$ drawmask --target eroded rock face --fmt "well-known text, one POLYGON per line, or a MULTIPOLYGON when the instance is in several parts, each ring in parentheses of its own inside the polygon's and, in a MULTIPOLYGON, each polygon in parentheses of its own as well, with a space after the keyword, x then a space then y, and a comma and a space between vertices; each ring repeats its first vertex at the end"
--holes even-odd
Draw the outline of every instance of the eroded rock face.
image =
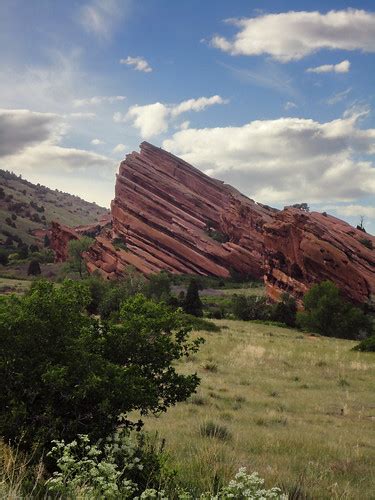
POLYGON ((326 280, 330 280, 336 283, 347 298, 356 303, 364 303, 371 302, 375 297, 375 238, 334 217, 315 212, 307 213, 300 210, 289 208, 278 213, 275 217, 273 222, 264 225, 265 265, 265 281, 267 292, 270 298, 277 301, 284 291, 292 293, 300 302, 305 292, 314 284, 326 280))
MULTIPOLYGON (((281 211, 259 204, 246 197, 230 186, 209 177, 177 157, 147 143, 141 143, 140 152, 130 153, 121 164, 117 177, 115 195, 111 208, 112 225, 104 225, 85 257, 89 272, 97 271, 107 278, 114 279, 123 275, 127 266, 131 265, 144 274, 156 273, 160 271, 229 277, 231 270, 258 278, 264 277, 268 296, 277 301, 284 291, 292 294, 301 302, 302 296, 312 284, 328 279, 336 283, 350 300, 357 303, 370 302, 375 294, 375 250, 367 247, 375 246, 375 238, 334 217, 291 208, 281 211)), ((59 260, 65 260, 67 241, 84 233, 80 227, 75 231, 55 224, 52 231, 55 251, 59 260)))
POLYGON ((80 238, 78 234, 73 227, 71 228, 58 222, 53 221, 51 227, 51 247, 55 254, 55 262, 65 262, 68 257, 68 245, 71 240, 80 238))
POLYGON ((121 164, 117 178, 115 196, 111 209, 113 221, 112 230, 102 233, 87 255, 87 263, 90 271, 97 270, 107 277, 113 278, 121 275, 127 265, 132 265, 143 273, 148 274, 166 270, 172 273, 184 273, 228 277, 232 268, 238 272, 259 278, 263 276, 263 224, 272 221, 276 210, 260 205, 249 199, 230 186, 209 177, 177 157, 147 143, 142 143, 140 153, 132 152, 121 164))
POLYGON ((53 221, 51 225, 51 247, 55 254, 55 262, 65 262, 68 257, 68 245, 71 240, 78 239, 83 236, 94 238, 100 234, 103 228, 111 226, 111 215, 109 214, 103 216, 94 224, 72 228, 58 222, 53 221))

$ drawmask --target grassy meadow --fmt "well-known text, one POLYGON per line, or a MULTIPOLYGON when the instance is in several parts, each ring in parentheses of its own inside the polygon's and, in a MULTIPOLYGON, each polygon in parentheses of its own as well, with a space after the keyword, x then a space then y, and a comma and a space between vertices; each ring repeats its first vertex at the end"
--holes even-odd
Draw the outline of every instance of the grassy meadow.
POLYGON ((278 485, 290 493, 290 498, 337 499, 375 499, 375 480, 374 476, 375 454, 375 360, 372 353, 362 353, 350 351, 357 342, 307 335, 294 330, 249 322, 222 320, 215 322, 223 328, 219 333, 199 333, 206 341, 194 358, 181 363, 181 371, 199 373, 201 384, 197 393, 188 402, 179 404, 161 416, 145 418, 145 430, 157 433, 160 438, 165 438, 172 464, 180 470, 182 480, 200 490, 211 489, 221 481, 230 479, 240 466, 246 466, 249 471, 257 471, 269 486, 278 485))

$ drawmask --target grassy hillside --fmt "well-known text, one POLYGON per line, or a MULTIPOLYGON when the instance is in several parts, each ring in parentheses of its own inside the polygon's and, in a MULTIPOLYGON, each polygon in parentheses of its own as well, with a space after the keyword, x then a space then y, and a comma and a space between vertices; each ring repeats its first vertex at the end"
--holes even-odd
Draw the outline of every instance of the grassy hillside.
POLYGON ((84 225, 93 223, 106 213, 106 209, 95 204, 87 202, 78 197, 39 185, 35 185, 7 171, 0 170, 0 240, 4 243, 9 235, 16 235, 26 244, 38 244, 38 230, 48 229, 50 222, 56 220, 70 226, 84 225))
POLYGON ((372 353, 361 353, 350 351, 356 342, 307 335, 294 330, 247 322, 224 320, 216 322, 223 327, 220 333, 203 334, 206 342, 194 359, 182 364, 182 369, 190 373, 196 370, 201 378, 201 387, 188 403, 179 404, 160 417, 148 417, 144 429, 158 432, 159 437, 166 438, 166 447, 171 453, 171 462, 177 464, 187 484, 196 484, 197 489, 207 489, 222 479, 229 479, 240 466, 247 466, 250 471, 257 470, 269 485, 280 484, 291 493, 298 490, 302 496, 294 496, 290 498, 348 499, 373 498, 370 493, 375 491, 373 468, 375 461, 375 361, 372 353))

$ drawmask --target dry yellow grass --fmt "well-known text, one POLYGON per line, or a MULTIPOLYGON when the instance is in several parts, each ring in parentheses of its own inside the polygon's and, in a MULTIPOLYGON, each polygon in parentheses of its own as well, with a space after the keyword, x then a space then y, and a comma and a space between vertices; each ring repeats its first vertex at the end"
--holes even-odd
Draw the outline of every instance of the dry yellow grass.
POLYGON ((269 486, 279 484, 290 490, 297 485, 313 499, 375 499, 374 467, 375 463, 375 359, 374 353, 362 353, 350 351, 356 342, 303 335, 297 331, 247 322, 223 320, 217 323, 227 327, 219 333, 205 334, 206 343, 193 359, 181 364, 181 372, 198 372, 201 382, 198 392, 189 402, 178 405, 159 417, 146 418, 145 430, 158 432, 159 436, 165 438, 172 462, 177 465, 185 485, 194 485, 197 490, 207 490, 222 480, 228 480, 241 465, 259 472, 269 486), (201 427, 209 420, 221 426, 231 435, 226 439, 202 436, 201 427))

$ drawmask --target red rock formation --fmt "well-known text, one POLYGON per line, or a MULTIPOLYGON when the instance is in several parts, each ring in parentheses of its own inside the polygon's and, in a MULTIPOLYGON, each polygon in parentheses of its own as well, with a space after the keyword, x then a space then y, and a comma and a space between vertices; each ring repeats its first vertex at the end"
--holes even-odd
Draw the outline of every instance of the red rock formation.
POLYGON ((58 222, 53 221, 51 227, 51 247, 55 254, 55 262, 63 262, 67 260, 68 256, 68 243, 73 239, 78 239, 79 237, 78 233, 74 229, 62 224, 58 222))
POLYGON ((325 280, 331 280, 339 286, 347 298, 356 303, 372 302, 375 298, 375 238, 334 217, 315 212, 307 213, 297 209, 288 208, 276 214, 273 222, 265 225, 265 282, 268 295, 274 300, 278 300, 284 291, 291 293, 299 300, 312 284, 325 280), (367 248, 372 245, 374 249, 367 248))
POLYGON ((111 222, 111 216, 109 214, 101 217, 99 221, 95 224, 71 228, 58 222, 53 221, 51 225, 51 247, 55 254, 55 262, 63 262, 67 260, 68 256, 68 244, 73 239, 78 239, 82 236, 96 237, 102 231, 104 227, 109 226, 111 222))
POLYGON ((141 143, 141 153, 132 152, 121 164, 116 184, 115 198, 111 208, 113 220, 112 230, 100 235, 87 255, 87 263, 90 271, 96 270, 111 278, 121 275, 127 265, 132 265, 141 272, 147 274, 166 270, 172 273, 185 273, 228 277, 232 268, 239 272, 257 277, 262 277, 263 234, 262 227, 265 222, 271 222, 276 210, 256 203, 222 182, 209 177, 177 157, 147 143, 141 143), (217 239, 226 241, 221 244, 217 239))
MULTIPOLYGON (((89 272, 97 271, 105 277, 112 279, 123 275, 127 266, 132 265, 142 273, 149 274, 165 270, 174 273, 184 273, 228 277, 231 269, 258 278, 265 276, 267 292, 276 301, 285 290, 300 299, 310 285, 328 278, 338 284, 348 298, 356 302, 368 302, 375 293, 375 252, 359 241, 368 238, 375 247, 375 238, 355 229, 348 224, 333 217, 291 208, 281 211, 259 204, 249 199, 230 186, 209 177, 177 157, 147 143, 141 143, 140 152, 130 153, 121 164, 117 177, 115 195, 111 208, 112 226, 103 229, 85 256, 89 272)), ((69 238, 78 237, 82 229, 74 232, 62 226, 61 235, 53 233, 58 259, 66 257, 63 248, 69 238)))

